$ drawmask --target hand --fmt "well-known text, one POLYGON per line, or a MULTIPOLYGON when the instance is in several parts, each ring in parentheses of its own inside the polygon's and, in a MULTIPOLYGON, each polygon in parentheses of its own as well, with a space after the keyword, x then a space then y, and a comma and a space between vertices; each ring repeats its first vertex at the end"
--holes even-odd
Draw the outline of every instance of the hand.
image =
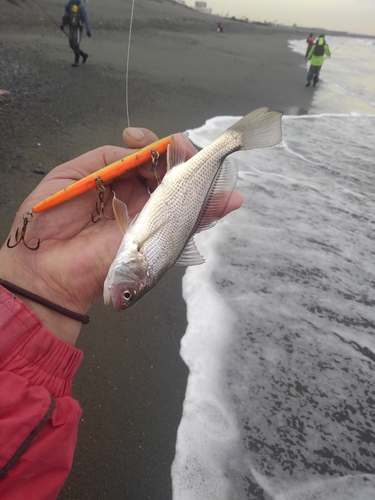
MULTIPOLYGON (((30 246, 35 246, 39 237, 41 241, 39 250, 34 251, 27 249, 21 242, 17 247, 10 249, 5 244, 0 251, 0 277, 75 312, 84 314, 94 301, 102 296, 103 284, 110 265, 114 259, 123 236, 116 221, 104 217, 97 223, 92 223, 90 214, 95 213, 95 203, 99 200, 95 189, 52 209, 36 214, 33 221, 28 224, 25 239, 30 246)), ((135 129, 131 128, 124 131, 123 137, 129 149, 110 146, 105 146, 89 152, 52 170, 22 204, 18 212, 10 232, 13 244, 16 229, 22 225, 22 214, 30 210, 34 205, 79 179, 111 163, 156 140, 156 135, 146 129, 135 129)), ((106 186, 105 197, 105 213, 112 216, 112 190, 118 198, 126 202, 131 219, 140 211, 149 198, 148 187, 152 192, 156 187, 156 180, 150 163, 130 171, 106 186)), ((24 302, 42 319, 47 329, 67 342, 74 345, 81 326, 78 322, 54 312, 41 305, 21 297, 24 302)), ((226 214, 242 205, 242 196, 236 191, 228 204, 226 214)), ((184 135, 178 134, 175 137, 185 145, 188 159, 197 151, 184 135)), ((164 154, 159 158, 158 173, 163 178, 166 165, 164 154)))
POLYGON ((87 32, 87 36, 90 37, 91 37, 91 33, 89 32, 87 32))

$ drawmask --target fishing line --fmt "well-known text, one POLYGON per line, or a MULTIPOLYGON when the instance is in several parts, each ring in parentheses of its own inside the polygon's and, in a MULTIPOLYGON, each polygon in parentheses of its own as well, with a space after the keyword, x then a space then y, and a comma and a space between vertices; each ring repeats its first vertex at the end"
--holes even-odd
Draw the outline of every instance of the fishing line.
POLYGON ((134 12, 134 8, 135 0, 132 0, 132 7, 130 20, 129 33, 128 43, 127 54, 126 68, 125 87, 125 91, 126 107, 127 121, 128 127, 130 127, 129 108, 129 72, 130 50, 131 40, 134 12))
POLYGON ((345 38, 343 42, 334 49, 331 53, 332 54, 339 48, 347 41, 349 37, 348 37, 346 38, 345 38))
MULTIPOLYGON (((40 10, 42 10, 53 23, 60 29, 60 25, 54 20, 44 8, 40 6, 36 0, 33 0, 34 2, 40 10)), ((61 30, 68 38, 69 36, 64 30, 61 30)))

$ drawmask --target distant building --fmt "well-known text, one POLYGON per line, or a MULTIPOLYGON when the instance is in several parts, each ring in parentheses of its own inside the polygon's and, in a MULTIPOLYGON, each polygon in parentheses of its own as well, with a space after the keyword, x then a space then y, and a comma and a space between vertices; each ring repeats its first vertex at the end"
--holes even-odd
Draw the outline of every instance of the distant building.
POLYGON ((207 3, 205 2, 200 1, 196 1, 195 4, 195 9, 203 13, 210 14, 212 13, 212 9, 211 8, 207 8, 207 3))

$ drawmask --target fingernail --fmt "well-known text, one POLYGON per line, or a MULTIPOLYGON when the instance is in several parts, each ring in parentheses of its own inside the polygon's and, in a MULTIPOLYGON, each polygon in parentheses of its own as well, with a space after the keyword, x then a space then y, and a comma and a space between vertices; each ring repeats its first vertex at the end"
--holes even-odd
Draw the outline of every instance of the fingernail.
POLYGON ((143 140, 145 137, 143 130, 133 127, 128 127, 126 130, 127 134, 133 139, 139 141, 143 140))

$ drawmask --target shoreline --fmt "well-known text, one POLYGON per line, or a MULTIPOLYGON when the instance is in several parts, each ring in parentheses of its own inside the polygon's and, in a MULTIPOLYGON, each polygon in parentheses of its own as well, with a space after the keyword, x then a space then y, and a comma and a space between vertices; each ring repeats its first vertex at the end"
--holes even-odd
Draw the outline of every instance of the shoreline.
MULTIPOLYGON (((81 403, 83 414, 72 471, 60 495, 59 500, 81 500, 97 498, 149 498, 165 500, 172 496, 170 471, 185 392, 188 370, 179 355, 180 341, 186 330, 186 306, 181 293, 182 269, 172 269, 141 303, 125 313, 119 313, 99 302, 90 312, 91 324, 83 328, 77 346, 86 354, 74 382, 73 395, 81 403)), ((104 13, 98 0, 86 4, 92 30, 92 38, 83 37, 82 48, 90 54, 84 67, 71 69, 72 54, 66 37, 30 2, 24 2, 21 7, 10 3, 2 8, 0 43, 1 60, 4 70, 0 87, 10 91, 9 95, 0 97, 1 118, 0 133, 3 138, 1 174, 5 184, 0 207, 1 235, 4 242, 18 205, 41 179, 34 169, 41 168, 45 173, 61 163, 104 144, 122 145, 122 131, 125 126, 125 70, 127 31, 122 28, 124 16, 129 12, 130 4, 123 10, 121 0, 112 0, 104 13)), ((265 105, 292 115, 309 111, 312 95, 305 87, 306 70, 300 66, 301 58, 287 47, 288 38, 305 37, 309 30, 259 26, 224 19, 224 33, 216 33, 216 16, 208 16, 174 3, 140 0, 137 4, 130 60, 130 116, 132 125, 150 128, 160 136, 201 126, 207 119, 220 115, 242 115, 265 105)), ((60 5, 51 3, 49 12, 57 21, 62 14, 60 5)))

